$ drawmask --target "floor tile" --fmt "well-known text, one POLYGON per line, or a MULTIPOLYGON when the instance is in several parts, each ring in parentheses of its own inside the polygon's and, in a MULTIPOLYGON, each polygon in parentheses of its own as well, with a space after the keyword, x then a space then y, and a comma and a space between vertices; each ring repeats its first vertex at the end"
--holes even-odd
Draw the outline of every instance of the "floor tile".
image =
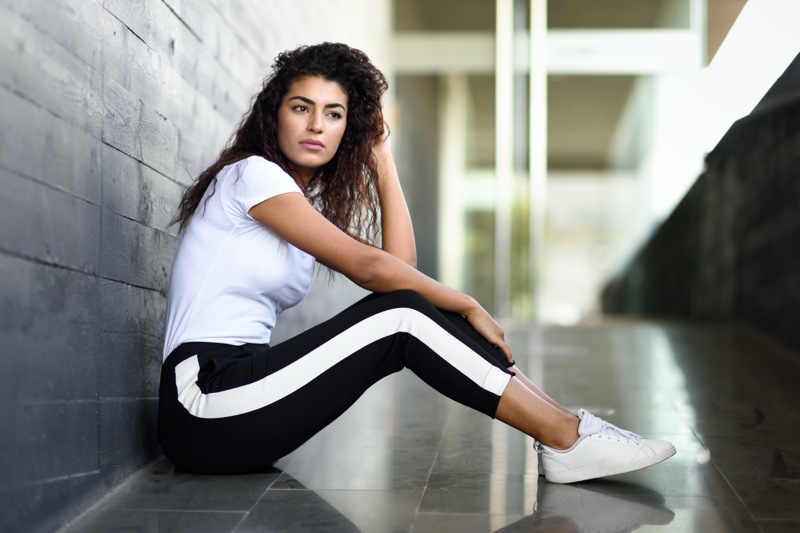
POLYGON ((412 533, 485 533, 492 530, 491 525, 491 517, 487 514, 432 513, 420 513, 415 521, 412 533))
POLYGON ((275 468, 262 473, 234 476, 215 476, 186 474, 175 469, 164 459, 146 469, 124 486, 108 501, 107 505, 127 510, 182 510, 247 511, 258 501, 268 488, 282 473, 275 468))
POLYGON ((422 491, 317 491, 317 493, 351 521, 361 532, 378 533, 406 533, 413 522, 422 496, 422 491))
POLYGON ((524 515, 531 511, 526 500, 526 487, 536 486, 540 476, 518 473, 477 472, 432 473, 420 504, 420 512, 439 513, 517 514, 524 515))
POLYGON ((800 529, 800 521, 765 520, 763 521, 758 521, 757 524, 760 528, 762 533, 797 533, 800 529))
POLYGON ((490 471, 496 473, 516 473, 537 474, 534 467, 536 461, 532 439, 500 423, 474 411, 463 409, 454 413, 447 427, 432 469, 433 473, 490 471))
POLYGON ((707 446, 711 457, 717 465, 744 465, 760 467, 779 467, 783 465, 800 470, 800 444, 795 444, 800 438, 800 429, 775 432, 770 435, 765 432, 758 435, 751 435, 735 437, 707 437, 703 439, 707 446))
POLYGON ((324 465, 315 470, 310 465, 305 469, 292 471, 292 475, 279 478, 275 485, 274 489, 296 489, 300 487, 315 490, 354 490, 367 491, 376 490, 419 491, 424 489, 429 474, 429 470, 407 471, 383 471, 373 476, 373 471, 365 468, 360 469, 337 465, 324 465))
POLYGON ((724 465, 720 466, 722 473, 750 511, 756 520, 774 519, 800 521, 800 468, 790 467, 779 463, 771 467, 762 467, 742 465, 724 465))
POLYGON ((360 530, 346 517, 329 503, 312 490, 270 490, 253 508, 234 531, 238 533, 254 532, 261 533, 267 531, 277 533, 285 532, 290 533, 312 531, 339 533, 352 533, 360 530))
POLYGON ((200 531, 210 533, 226 533, 231 531, 244 519, 246 512, 165 511, 137 511, 114 509, 103 512, 95 513, 85 517, 73 524, 63 533, 196 533, 200 531))
POLYGON ((738 498, 731 497, 708 496, 710 497, 667 497, 664 504, 674 513, 674 517, 668 525, 661 526, 651 525, 644 525, 636 532, 659 531, 665 532, 698 533, 714 532, 719 533, 754 533, 759 531, 758 526, 749 512, 738 498))
POLYGON ((591 526, 620 531, 741 532, 781 533, 800 530, 800 414, 795 380, 800 373, 800 356, 753 330, 735 326, 628 320, 574 327, 522 325, 506 328, 519 367, 559 401, 573 409, 584 407, 613 423, 647 437, 669 439, 676 447, 677 455, 646 470, 572 485, 549 484, 539 475, 530 438, 438 395, 407 370, 392 376, 370 389, 348 412, 269 470, 246 476, 196 476, 180 473, 164 459, 146 468, 65 531, 69 533, 100 531, 208 531, 437 532, 485 532, 584 531, 591 526))

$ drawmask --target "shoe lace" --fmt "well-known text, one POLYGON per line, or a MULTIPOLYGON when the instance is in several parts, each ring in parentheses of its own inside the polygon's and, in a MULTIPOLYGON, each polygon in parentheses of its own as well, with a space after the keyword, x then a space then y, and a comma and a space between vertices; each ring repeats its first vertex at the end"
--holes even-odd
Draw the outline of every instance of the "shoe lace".
POLYGON ((630 431, 622 429, 600 418, 593 415, 587 411, 582 409, 578 412, 582 420, 586 424, 590 434, 597 434, 603 437, 619 441, 623 439, 639 444, 643 437, 630 431))
POLYGON ((630 440, 638 444, 641 442, 642 437, 630 431, 622 429, 604 420, 600 419, 602 425, 599 432, 601 435, 618 440, 625 439, 630 440))

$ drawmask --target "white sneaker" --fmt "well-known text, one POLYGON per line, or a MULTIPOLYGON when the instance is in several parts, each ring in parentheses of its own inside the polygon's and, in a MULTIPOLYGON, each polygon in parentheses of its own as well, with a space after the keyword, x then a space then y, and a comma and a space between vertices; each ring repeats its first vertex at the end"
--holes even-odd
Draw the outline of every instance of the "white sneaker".
POLYGON ((676 453, 674 446, 666 441, 644 439, 633 433, 616 427, 580 408, 578 415, 581 420, 578 429, 579 438, 568 450, 556 450, 540 444, 542 451, 542 464, 546 480, 553 483, 572 483, 589 479, 631 472, 656 464, 670 457, 676 453))
POLYGON ((544 476, 545 474, 542 457, 543 449, 543 445, 539 441, 534 439, 533 448, 537 455, 537 460, 538 476, 544 476))
MULTIPOLYGON (((544 476, 545 472, 543 464, 543 449, 544 445, 540 442, 534 438, 533 444, 533 448, 537 455, 537 460, 538 476, 544 476)), ((618 429, 620 429, 616 426, 606 421, 603 421, 608 425, 618 429)), ((580 410, 587 414, 591 414, 584 410, 580 410)))

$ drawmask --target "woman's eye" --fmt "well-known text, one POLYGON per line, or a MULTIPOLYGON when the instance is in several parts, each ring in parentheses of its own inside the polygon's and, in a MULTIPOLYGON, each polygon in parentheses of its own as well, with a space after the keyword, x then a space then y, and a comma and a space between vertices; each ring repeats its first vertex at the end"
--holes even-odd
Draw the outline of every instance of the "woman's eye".
POLYGON ((295 111, 300 112, 304 112, 308 110, 307 106, 303 105, 297 105, 292 108, 295 111))
POLYGON ((332 112, 331 111, 330 116, 336 119, 340 119, 343 117, 341 113, 337 112, 332 112))

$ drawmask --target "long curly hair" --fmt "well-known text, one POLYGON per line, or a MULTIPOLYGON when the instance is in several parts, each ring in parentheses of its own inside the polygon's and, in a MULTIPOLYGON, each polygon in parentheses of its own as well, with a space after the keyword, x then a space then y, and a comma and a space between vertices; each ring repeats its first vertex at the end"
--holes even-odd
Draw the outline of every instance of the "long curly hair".
POLYGON ((277 135, 277 118, 279 107, 292 82, 308 77, 319 77, 339 84, 348 96, 347 126, 337 152, 329 162, 316 170, 306 187, 306 196, 328 220, 356 239, 374 243, 378 232, 378 215, 377 162, 372 152, 372 146, 387 133, 380 100, 388 87, 385 76, 372 64, 366 54, 345 44, 324 42, 283 52, 275 59, 271 72, 264 81, 262 90, 253 99, 250 110, 246 113, 218 158, 185 191, 173 221, 183 230, 198 207, 208 187, 215 183, 217 174, 226 166, 254 155, 263 157, 275 163, 291 175, 291 164, 278 148, 277 135))

